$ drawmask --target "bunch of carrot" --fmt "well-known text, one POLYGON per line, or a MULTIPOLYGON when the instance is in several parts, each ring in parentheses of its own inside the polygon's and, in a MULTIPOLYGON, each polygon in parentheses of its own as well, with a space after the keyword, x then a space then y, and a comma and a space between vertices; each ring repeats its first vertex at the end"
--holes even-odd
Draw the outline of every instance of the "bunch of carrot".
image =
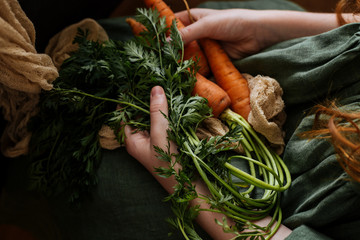
MULTIPOLYGON (((205 53, 205 56, 196 40, 190 43, 185 46, 184 57, 186 59, 194 58, 196 56, 200 58, 199 61, 200 69, 196 76, 197 80, 192 95, 198 95, 207 99, 209 105, 213 110, 213 114, 216 118, 226 109, 229 107, 235 112, 247 119, 250 111, 250 93, 246 79, 242 75, 234 65, 228 56, 217 41, 210 39, 201 39, 200 44, 205 53), (208 75, 209 70, 208 63, 217 83, 213 82, 204 77, 208 75)), ((153 9, 157 9, 161 17, 165 17, 166 23, 169 29, 175 19, 179 30, 180 29, 186 27, 175 16, 174 12, 170 8, 163 0, 144 0, 146 6, 153 9)), ((129 18, 127 21, 135 35, 139 35, 142 31, 146 30, 142 25, 138 23, 133 19, 129 18)))
MULTIPOLYGON (((280 157, 267 148, 247 121, 250 110, 250 92, 247 81, 234 65, 228 56, 217 41, 210 39, 200 39, 199 42, 205 54, 216 83, 209 80, 199 73, 196 74, 197 81, 191 94, 206 98, 213 111, 213 115, 231 127, 233 131, 241 127, 241 138, 234 140, 239 142, 245 153, 241 155, 232 156, 222 165, 226 168, 225 172, 226 179, 236 178, 241 179, 241 183, 247 185, 247 191, 239 192, 239 186, 225 180, 212 169, 207 163, 217 162, 215 158, 207 159, 196 152, 201 152, 203 142, 211 146, 217 142, 216 138, 209 139, 209 141, 200 141, 193 129, 186 130, 186 140, 179 144, 180 152, 186 153, 185 155, 190 156, 198 174, 207 186, 216 205, 224 200, 223 208, 216 209, 228 216, 238 223, 254 231, 243 234, 234 229, 234 234, 238 234, 241 239, 270 239, 280 226, 282 215, 280 205, 279 193, 286 190, 291 185, 291 178, 290 173, 280 157), (259 229, 252 221, 262 219, 270 214, 274 216, 267 227, 259 229), (248 161, 250 174, 235 166, 236 161, 248 161), (263 189, 263 196, 255 199, 251 197, 257 188, 263 189), (230 200, 225 199, 222 190, 231 192, 230 200), (263 180, 257 178, 261 175, 263 180)), ((161 0, 143 0, 148 8, 157 9, 161 17, 165 17, 169 30, 176 17, 170 8, 161 0)), ((128 19, 135 35, 139 34, 145 29, 132 20, 128 19)), ((177 224, 187 240, 187 233, 184 226, 180 226, 184 219, 182 215, 177 224)), ((191 54, 187 52, 189 58, 197 54, 202 49, 198 48, 191 54)), ((184 25, 177 19, 177 27, 180 28, 184 25)), ((187 51, 189 51, 188 45, 186 45, 187 51)))
POLYGON ((233 64, 231 60, 226 53, 222 48, 218 42, 214 40, 205 38, 207 39, 201 39, 200 43, 204 50, 209 61, 210 67, 218 85, 223 89, 224 89, 229 96, 231 101, 231 109, 235 112, 239 114, 246 119, 247 119, 251 109, 250 106, 250 92, 247 81, 239 71, 233 64))

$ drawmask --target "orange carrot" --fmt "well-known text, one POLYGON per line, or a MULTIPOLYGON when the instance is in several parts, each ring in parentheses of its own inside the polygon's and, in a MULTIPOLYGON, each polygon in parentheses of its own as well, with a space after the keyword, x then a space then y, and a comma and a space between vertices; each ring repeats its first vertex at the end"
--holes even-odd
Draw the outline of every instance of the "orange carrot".
POLYGON ((227 92, 231 100, 231 106, 232 110, 247 119, 251 109, 250 106, 250 92, 247 81, 233 64, 228 56, 217 41, 210 39, 201 39, 200 43, 205 53, 209 63, 212 72, 215 78, 218 85, 227 92))
POLYGON ((220 87, 215 83, 209 80, 200 74, 198 74, 200 73, 196 74, 197 81, 195 85, 193 90, 192 95, 198 95, 207 99, 208 101, 208 105, 212 108, 212 112, 215 117, 217 117, 226 109, 230 106, 231 102, 230 98, 226 92, 220 87))
MULTIPOLYGON (((227 93, 220 87, 215 83, 209 80, 203 76, 199 73, 196 74, 197 81, 192 92, 192 95, 197 95, 206 98, 208 101, 208 105, 212 108, 213 116, 217 117, 227 108, 231 105, 231 101, 227 93)), ((129 18, 126 20, 132 29, 134 35, 139 36, 142 31, 147 30, 142 24, 131 18, 129 18)))
MULTIPOLYGON (((210 70, 205 55, 201 49, 197 41, 194 41, 187 44, 186 44, 184 52, 184 58, 187 59, 191 59, 195 60, 196 57, 199 58, 199 67, 200 65, 199 73, 205 76, 207 76, 210 74, 210 70)), ((181 29, 185 27, 183 23, 177 19, 176 18, 174 13, 168 5, 162 0, 144 0, 145 5, 150 8, 157 9, 161 17, 165 17, 165 20, 168 27, 172 25, 173 20, 176 20, 178 30, 179 29, 181 29)))
POLYGON ((139 36, 141 32, 145 31, 147 30, 145 26, 138 22, 133 18, 129 17, 130 18, 126 18, 126 22, 128 23, 131 28, 133 33, 135 36, 139 36))

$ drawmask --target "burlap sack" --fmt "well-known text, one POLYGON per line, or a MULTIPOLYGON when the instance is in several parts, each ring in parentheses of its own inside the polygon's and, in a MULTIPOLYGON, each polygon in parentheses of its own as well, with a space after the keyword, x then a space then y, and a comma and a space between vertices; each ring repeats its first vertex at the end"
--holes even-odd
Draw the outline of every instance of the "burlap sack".
POLYGON ((26 126, 29 119, 36 114, 36 107, 41 89, 48 90, 52 88, 51 82, 57 78, 58 73, 49 56, 45 54, 37 54, 35 47, 35 30, 33 25, 27 17, 16 0, 0 0, 0 101, 0 107, 2 108, 4 119, 8 122, 1 139, 1 150, 4 155, 8 157, 15 157, 27 152, 27 148, 30 137, 30 133, 26 130, 26 126))
POLYGON ((59 69, 64 60, 70 56, 69 54, 77 49, 77 45, 72 43, 78 32, 78 28, 85 30, 85 29, 89 30, 89 34, 87 39, 95 41, 99 41, 102 42, 108 40, 108 36, 104 29, 94 20, 89 18, 88 18, 67 27, 50 39, 49 43, 45 49, 45 53, 49 55, 52 59, 55 66, 59 69))
POLYGON ((112 150, 113 150, 122 146, 124 145, 120 145, 115 136, 113 129, 106 125, 103 125, 99 132, 99 139, 101 147, 105 149, 112 150))
MULTIPOLYGON (((79 28, 88 29, 89 31, 88 39, 94 40, 105 41, 108 37, 104 29, 95 21, 91 19, 85 19, 66 28, 51 39, 46 49, 46 54, 37 54, 35 47, 35 30, 33 24, 27 17, 16 0, 0 0, 0 106, 2 110, 4 118, 8 123, 1 138, 1 150, 4 156, 11 158, 20 156, 27 153, 31 134, 27 130, 27 124, 30 118, 37 113, 37 104, 39 100, 39 93, 43 90, 51 90, 53 81, 58 77, 58 69, 64 60, 69 57, 69 53, 77 49, 77 45, 73 44, 73 40, 79 28)), ((114 135, 107 128, 107 131, 101 130, 101 142, 104 148, 111 149, 120 145, 116 143, 114 135)))
POLYGON ((274 150, 279 154, 283 152, 285 144, 284 139, 285 134, 282 129, 283 124, 285 123, 286 117, 284 109, 285 105, 283 99, 282 100, 283 91, 280 85, 275 79, 265 76, 258 75, 254 77, 248 74, 244 74, 244 76, 247 80, 250 91, 250 100, 251 110, 248 117, 248 121, 256 131, 264 136, 269 142, 274 150))

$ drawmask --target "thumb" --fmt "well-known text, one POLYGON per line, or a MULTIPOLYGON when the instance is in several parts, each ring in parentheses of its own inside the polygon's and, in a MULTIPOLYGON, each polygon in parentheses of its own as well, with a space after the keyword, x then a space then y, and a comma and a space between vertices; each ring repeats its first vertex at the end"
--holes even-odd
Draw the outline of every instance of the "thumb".
POLYGON ((150 140, 152 146, 158 146, 164 149, 168 145, 167 136, 168 120, 164 117, 168 115, 168 108, 166 96, 163 88, 159 86, 152 87, 150 98, 150 119, 151 123, 150 132, 150 140))

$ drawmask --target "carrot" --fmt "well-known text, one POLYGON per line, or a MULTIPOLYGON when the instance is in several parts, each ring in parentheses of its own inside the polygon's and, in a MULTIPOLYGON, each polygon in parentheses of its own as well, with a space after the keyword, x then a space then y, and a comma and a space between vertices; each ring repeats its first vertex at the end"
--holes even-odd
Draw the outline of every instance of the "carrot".
POLYGON ((126 22, 128 23, 131 28, 133 33, 135 36, 139 36, 141 32, 145 31, 147 30, 145 26, 138 22, 133 18, 129 17, 130 18, 126 18, 126 22))
MULTIPOLYGON (((230 106, 231 101, 227 93, 220 87, 215 83, 209 80, 203 76, 199 73, 196 74, 197 81, 192 92, 192 95, 197 95, 206 98, 208 101, 208 105, 212 108, 212 112, 215 117, 218 117, 224 110, 230 106)), ((129 18, 125 20, 130 26, 134 35, 138 36, 143 31, 147 29, 143 25, 132 18, 129 18)))
POLYGON ((215 78, 218 85, 227 92, 231 100, 231 109, 242 116, 247 119, 251 109, 250 106, 250 92, 247 81, 233 64, 228 56, 216 40, 208 39, 201 39, 200 43, 205 53, 209 63, 212 72, 215 78))
MULTIPOLYGON (((199 67, 200 65, 199 73, 203 75, 204 76, 209 76, 210 72, 210 70, 205 55, 201 49, 197 41, 194 41, 187 44, 186 44, 184 52, 184 58, 187 59, 191 59, 196 60, 196 56, 199 60, 199 67)), ((165 21, 168 27, 171 27, 173 20, 175 20, 177 24, 177 29, 181 29, 185 27, 183 23, 177 19, 174 13, 168 5, 162 0, 144 0, 145 5, 150 8, 157 9, 161 17, 165 17, 165 21)))
POLYGON ((222 112, 230 106, 231 102, 230 98, 226 92, 220 87, 215 83, 209 80, 200 74, 198 74, 200 73, 196 74, 197 81, 192 92, 192 95, 198 95, 207 99, 208 101, 208 105, 212 108, 212 112, 214 116, 214 117, 218 117, 222 112))

